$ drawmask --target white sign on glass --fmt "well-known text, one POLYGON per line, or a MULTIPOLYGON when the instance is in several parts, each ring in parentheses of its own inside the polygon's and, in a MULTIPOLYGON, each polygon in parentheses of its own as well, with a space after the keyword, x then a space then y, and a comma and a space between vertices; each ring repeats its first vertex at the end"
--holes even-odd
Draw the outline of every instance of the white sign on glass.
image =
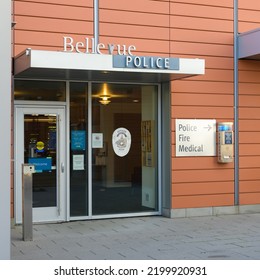
POLYGON ((84 155, 73 155, 73 170, 84 170, 84 155))
POLYGON ((92 148, 103 148, 103 133, 92 133, 92 148))
POLYGON ((125 128, 121 127, 122 128, 117 128, 113 133, 112 137, 112 141, 113 149, 116 155, 120 156, 118 157, 123 157, 127 155, 130 149, 131 145, 131 135, 129 131, 125 128))

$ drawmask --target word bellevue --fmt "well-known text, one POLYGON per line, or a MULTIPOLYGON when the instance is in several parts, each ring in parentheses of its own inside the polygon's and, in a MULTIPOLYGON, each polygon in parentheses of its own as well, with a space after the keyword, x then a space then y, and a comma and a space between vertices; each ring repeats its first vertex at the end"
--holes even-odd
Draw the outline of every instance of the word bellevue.
POLYGON ((90 54, 88 53, 97 54, 104 54, 103 51, 107 50, 110 55, 116 54, 119 55, 126 55, 133 56, 132 51, 136 51, 136 47, 133 45, 128 46, 124 45, 116 44, 118 45, 110 44, 110 43, 106 45, 102 43, 95 44, 95 39, 93 38, 90 39, 86 37, 84 42, 75 42, 74 44, 74 41, 72 37, 63 37, 64 52, 72 52, 76 51, 78 53, 83 53, 90 54), (83 48, 86 51, 82 51, 83 48))

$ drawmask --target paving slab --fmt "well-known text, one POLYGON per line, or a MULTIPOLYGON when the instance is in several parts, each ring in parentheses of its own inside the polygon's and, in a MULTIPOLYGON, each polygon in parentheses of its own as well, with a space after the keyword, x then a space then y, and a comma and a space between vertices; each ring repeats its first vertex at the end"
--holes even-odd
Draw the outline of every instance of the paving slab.
POLYGON ((22 241, 22 226, 15 226, 12 230, 11 258, 19 260, 31 260, 35 259, 64 260, 68 259, 95 260, 133 260, 138 259, 143 260, 156 259, 161 260, 165 259, 182 260, 227 259, 242 260, 249 259, 260 260, 260 214, 239 214, 235 215, 226 215, 203 217, 177 218, 173 219, 157 216, 84 221, 75 221, 66 223, 50 224, 37 224, 33 226, 33 241, 22 241))

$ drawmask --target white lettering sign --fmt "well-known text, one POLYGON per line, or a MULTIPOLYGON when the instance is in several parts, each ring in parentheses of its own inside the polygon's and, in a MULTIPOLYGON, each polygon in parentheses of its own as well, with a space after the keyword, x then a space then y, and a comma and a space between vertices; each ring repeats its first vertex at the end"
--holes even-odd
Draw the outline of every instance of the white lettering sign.
POLYGON ((176 156, 216 156, 216 120, 205 120, 183 119, 176 119, 176 156))
POLYGON ((133 45, 128 46, 124 44, 122 45, 118 44, 114 45, 115 44, 109 44, 105 45, 104 43, 100 43, 96 44, 94 38, 88 39, 90 38, 85 38, 85 42, 74 42, 74 40, 72 37, 64 36, 63 39, 63 51, 66 52, 72 52, 83 53, 90 54, 88 53, 96 54, 94 53, 100 54, 104 54, 105 49, 106 50, 108 54, 115 55, 126 55, 133 56, 132 50, 133 51, 137 50, 135 49, 137 48, 133 45))
POLYGON ((170 69, 170 60, 169 58, 153 57, 147 57, 131 56, 127 55, 129 56, 126 56, 125 63, 126 67, 128 67, 132 66, 136 68, 151 68, 166 69, 170 69))

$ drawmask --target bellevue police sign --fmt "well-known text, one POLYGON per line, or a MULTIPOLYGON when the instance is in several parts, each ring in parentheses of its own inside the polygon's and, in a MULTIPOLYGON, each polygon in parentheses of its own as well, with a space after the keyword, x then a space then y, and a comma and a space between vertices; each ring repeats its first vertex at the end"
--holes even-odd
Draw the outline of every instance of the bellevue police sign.
POLYGON ((77 42, 76 43, 72 37, 64 36, 63 39, 63 52, 73 52, 89 54, 97 54, 101 55, 108 54, 113 56, 113 68, 131 68, 142 69, 165 70, 179 70, 179 58, 158 57, 146 56, 134 56, 133 53, 137 48, 133 45, 128 46, 126 45, 115 44, 107 43, 109 44, 100 43, 96 44, 94 38, 90 39, 86 37, 84 41, 77 42))
POLYGON ((183 58, 156 56, 144 56, 136 53, 136 46, 132 45, 107 43, 99 43, 95 42, 94 38, 83 38, 79 41, 67 36, 63 36, 63 51, 37 50, 27 49, 21 54, 16 57, 14 63, 14 73, 17 78, 38 78, 41 76, 52 79, 78 80, 93 81, 103 81, 109 78, 109 82, 127 82, 140 81, 145 83, 164 82, 197 75, 203 75, 205 72, 205 60, 197 58, 183 58))
POLYGON ((216 120, 205 120, 183 119, 176 119, 176 156, 216 156, 216 120))

